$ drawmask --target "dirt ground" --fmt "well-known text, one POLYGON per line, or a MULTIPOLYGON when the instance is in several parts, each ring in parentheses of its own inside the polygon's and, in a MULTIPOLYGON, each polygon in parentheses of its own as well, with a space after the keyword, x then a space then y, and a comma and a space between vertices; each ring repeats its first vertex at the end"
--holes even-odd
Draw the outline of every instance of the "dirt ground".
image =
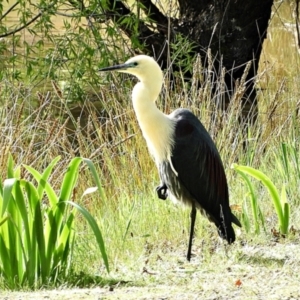
POLYGON ((238 247, 230 253, 229 257, 219 258, 214 261, 214 256, 210 262, 205 264, 195 257, 191 263, 181 262, 174 258, 167 261, 162 260, 155 266, 148 263, 139 274, 132 274, 131 286, 121 285, 101 288, 97 287, 89 289, 68 289, 46 290, 34 292, 12 292, 4 291, 0 292, 0 299, 13 300, 30 299, 34 300, 41 299, 49 300, 84 299, 96 300, 105 299, 199 299, 207 299, 211 300, 218 299, 272 299, 285 300, 300 299, 300 244, 280 244, 274 243, 273 245, 254 247, 250 246, 238 247), (134 276, 140 282, 140 278, 144 279, 145 286, 134 286, 134 276))

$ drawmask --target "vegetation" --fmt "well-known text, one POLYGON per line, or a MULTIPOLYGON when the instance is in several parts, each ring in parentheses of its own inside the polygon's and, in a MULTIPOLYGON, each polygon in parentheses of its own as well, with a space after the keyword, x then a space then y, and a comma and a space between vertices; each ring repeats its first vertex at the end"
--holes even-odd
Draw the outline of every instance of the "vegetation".
MULTIPOLYGON (((56 157, 49 165, 42 174, 29 166, 23 166, 38 183, 36 188, 30 181, 20 178, 20 167, 15 168, 10 155, 8 161, 7 178, 0 187, 0 209, 1 213, 0 230, 0 274, 6 286, 11 289, 26 285, 32 288, 53 283, 71 274, 72 261, 72 254, 74 250, 75 234, 74 221, 76 209, 81 212, 91 227, 97 240, 107 272, 109 268, 103 237, 95 220, 85 208, 70 200, 77 181, 79 164, 82 160, 86 162, 93 174, 100 193, 104 197, 98 177, 92 162, 86 159, 74 158, 69 165, 60 188, 60 192, 58 196, 47 180, 60 157, 56 157), (69 211, 67 205, 75 207, 69 211)), ((91 192, 88 189, 85 193, 91 192)))
MULTIPOLYGON (((158 182, 158 175, 139 130, 129 98, 134 79, 122 74, 105 75, 97 72, 98 67, 125 60, 129 55, 130 42, 121 36, 114 28, 89 28, 83 19, 52 19, 45 14, 44 19, 23 31, 0 41, 0 100, 1 104, 0 175, 2 187, 7 178, 15 177, 33 188, 38 189, 32 173, 33 169, 42 174, 56 157, 61 156, 47 181, 58 196, 70 162, 76 157, 89 158, 94 164, 105 192, 105 197, 100 197, 98 193, 84 193, 89 188, 95 186, 93 175, 82 164, 78 170, 78 181, 72 192, 72 200, 88 210, 96 220, 103 236, 111 272, 109 276, 138 284, 174 284, 174 278, 170 278, 167 271, 159 278, 142 279, 141 273, 151 274, 148 265, 157 265, 168 260, 175 270, 179 264, 184 266, 185 252, 189 227, 189 210, 175 206, 169 201, 157 200, 154 190, 158 182), (26 165, 32 167, 14 169, 18 176, 7 176, 11 155, 16 166, 26 165)), ((195 244, 195 259, 209 275, 217 263, 219 267, 215 271, 221 274, 235 263, 253 263, 272 268, 283 267, 281 261, 265 259, 261 252, 258 257, 245 255, 243 245, 254 247, 258 245, 270 250, 267 245, 275 240, 280 245, 299 243, 299 189, 300 185, 299 142, 300 133, 299 116, 299 55, 296 48, 278 46, 283 43, 291 45, 292 36, 276 12, 260 64, 257 85, 260 89, 258 123, 248 130, 248 136, 245 141, 238 119, 244 84, 243 78, 235 87, 235 93, 226 113, 217 109, 224 78, 209 77, 210 72, 204 72, 199 58, 187 58, 193 73, 192 83, 185 83, 179 71, 173 82, 167 72, 163 93, 157 105, 167 113, 179 106, 188 107, 196 113, 214 138, 221 153, 229 181, 231 200, 234 212, 243 222, 242 230, 237 230, 237 243, 227 250, 219 240, 214 227, 204 218, 198 217, 195 244), (250 179, 252 190, 255 195, 255 214, 247 213, 254 207, 249 200, 247 185, 239 174, 230 168, 233 163, 249 166, 267 175, 279 192, 281 200, 287 199, 290 208, 289 227, 284 238, 277 234, 279 229, 276 212, 270 204, 269 195, 259 182, 250 179), (258 222, 265 230, 258 230, 258 222), (218 87, 212 92, 213 85, 218 87)), ((99 277, 109 278, 93 232, 82 217, 68 206, 70 216, 74 213, 76 233, 71 262, 71 276, 63 276, 47 285, 87 286, 100 282, 99 277)), ((19 288, 23 281, 8 283, 1 270, 0 287, 19 288)), ((290 5, 285 5, 279 13, 290 19, 290 5)), ((189 46, 181 39, 174 47, 177 51, 189 46)), ((5 217, 0 219, 1 230, 9 223, 5 217)), ((49 197, 41 197, 42 204, 48 204, 49 197)), ((192 273, 202 278, 198 267, 192 273)), ((292 247, 286 247, 292 252, 292 247)))
MULTIPOLYGON (((241 166, 234 164, 233 167, 240 175, 242 175, 248 185, 251 196, 251 203, 253 215, 254 223, 256 229, 255 232, 259 234, 259 217, 264 225, 264 220, 263 215, 259 207, 257 199, 255 195, 254 190, 250 181, 246 175, 250 175, 255 178, 261 181, 268 190, 273 201, 274 207, 279 221, 279 225, 280 233, 284 235, 288 234, 289 227, 289 223, 290 209, 286 199, 286 193, 284 185, 282 191, 281 198, 276 188, 270 179, 263 173, 255 169, 248 166, 241 166)), ((244 209, 244 215, 246 219, 244 221, 245 229, 249 232, 249 219, 247 213, 247 209, 244 209)))

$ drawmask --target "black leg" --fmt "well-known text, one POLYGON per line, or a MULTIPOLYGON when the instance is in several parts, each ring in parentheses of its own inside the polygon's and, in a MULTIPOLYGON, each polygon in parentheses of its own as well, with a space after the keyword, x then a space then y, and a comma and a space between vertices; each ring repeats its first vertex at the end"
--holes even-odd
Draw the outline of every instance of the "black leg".
POLYGON ((187 260, 190 261, 191 257, 192 245, 194 234, 194 229, 196 217, 196 213, 197 213, 195 204, 193 201, 192 205, 192 209, 190 215, 191 220, 190 233, 188 249, 187 256, 187 260))
POLYGON ((164 184, 162 184, 156 188, 156 191, 159 199, 166 200, 168 195, 167 190, 167 186, 164 184))

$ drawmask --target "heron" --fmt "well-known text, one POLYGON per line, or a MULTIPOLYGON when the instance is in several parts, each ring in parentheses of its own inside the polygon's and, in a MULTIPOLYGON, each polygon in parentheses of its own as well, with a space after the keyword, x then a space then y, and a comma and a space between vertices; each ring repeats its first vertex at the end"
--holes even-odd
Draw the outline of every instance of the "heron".
POLYGON ((190 261, 192 253, 192 247, 197 209, 212 222, 216 225, 220 237, 226 240, 230 244, 235 241, 235 233, 231 223, 241 227, 240 222, 231 211, 229 204, 229 197, 228 186, 223 164, 215 144, 207 131, 198 118, 189 109, 179 108, 168 115, 160 111, 155 104, 161 91, 163 83, 163 73, 159 65, 153 58, 146 55, 138 55, 121 64, 100 69, 99 71, 116 71, 131 74, 137 77, 139 81, 134 87, 132 93, 132 103, 140 127, 147 144, 150 153, 153 157, 159 173, 160 183, 156 190, 158 198, 164 200, 168 197, 175 202, 181 202, 191 206, 189 242, 186 260, 190 261))

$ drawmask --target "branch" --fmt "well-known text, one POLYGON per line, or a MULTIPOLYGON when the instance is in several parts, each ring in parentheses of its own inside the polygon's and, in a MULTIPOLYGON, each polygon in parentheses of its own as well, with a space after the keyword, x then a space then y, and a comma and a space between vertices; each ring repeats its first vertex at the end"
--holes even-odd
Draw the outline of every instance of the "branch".
POLYGON ((298 46, 300 49, 300 28, 299 30, 300 25, 299 22, 300 24, 299 19, 300 18, 299 3, 300 1, 298 0, 294 1, 296 2, 295 15, 296 13, 295 21, 296 19, 296 28, 297 34, 298 46))
POLYGON ((17 2, 14 4, 1 16, 0 21, 8 15, 19 3, 20 2, 17 2))
POLYGON ((151 1, 152 0, 140 0, 138 1, 142 4, 142 8, 146 15, 157 24, 157 28, 159 32, 166 34, 167 34, 168 28, 168 18, 163 14, 160 11, 151 1))
MULTIPOLYGON (((18 28, 8 32, 0 35, 0 38, 3 38, 8 36, 13 35, 18 32, 24 29, 30 25, 43 15, 43 14, 46 9, 42 9, 44 10, 40 10, 40 12, 38 14, 25 24, 18 28)), ((19 3, 15 3, 5 14, 6 15, 19 3)), ((51 8, 52 7, 55 5, 55 2, 51 3, 50 3, 47 8, 51 8)))
MULTIPOLYGON (((135 33, 135 25, 130 26, 130 25, 121 22, 124 17, 130 17, 134 18, 136 16, 120 1, 108 0, 107 3, 109 10, 104 10, 106 16, 110 18, 114 22, 118 25, 118 26, 127 36, 132 37, 135 33)), ((163 34, 150 30, 148 26, 141 20, 139 20, 138 27, 138 32, 139 36, 138 37, 140 41, 144 42, 146 49, 150 52, 158 54, 163 50, 166 38, 163 34)))
MULTIPOLYGON (((120 21, 123 17, 128 15, 132 15, 131 11, 120 1, 108 0, 107 3, 109 9, 110 10, 105 12, 108 13, 108 15, 111 19, 113 17, 116 21, 120 21)), ((105 11, 105 9, 103 10, 105 11)))
POLYGON ((80 14, 69 14, 58 11, 54 14, 56 15, 72 18, 77 18, 83 16, 80 14))
POLYGON ((77 2, 72 0, 67 1, 74 7, 79 10, 82 11, 87 11, 87 10, 84 4, 81 0, 77 0, 77 2))
POLYGON ((6 37, 12 35, 13 35, 18 32, 22 30, 27 27, 38 19, 43 13, 42 11, 39 13, 33 18, 28 22, 22 26, 12 31, 0 35, 0 38, 6 37))
MULTIPOLYGON (((110 20, 127 35, 126 36, 130 37, 134 36, 138 31, 138 40, 144 44, 144 49, 150 54, 154 54, 158 57, 160 62, 166 62, 167 51, 166 53, 165 48, 167 38, 167 34, 163 34, 167 29, 157 32, 157 27, 152 31, 143 20, 139 20, 138 23, 134 22, 123 22, 125 18, 137 18, 137 16, 133 13, 130 10, 122 1, 111 0, 107 0, 105 6, 101 6, 101 1, 98 7, 101 11, 101 15, 92 10, 87 7, 83 6, 81 0, 67 0, 71 5, 77 9, 81 9, 82 12, 89 22, 92 17, 94 21, 100 23, 110 20), (136 25, 138 27, 136 30, 136 25)), ((148 10, 154 9, 154 5, 148 10)), ((160 18, 162 15, 160 12, 160 18)))

